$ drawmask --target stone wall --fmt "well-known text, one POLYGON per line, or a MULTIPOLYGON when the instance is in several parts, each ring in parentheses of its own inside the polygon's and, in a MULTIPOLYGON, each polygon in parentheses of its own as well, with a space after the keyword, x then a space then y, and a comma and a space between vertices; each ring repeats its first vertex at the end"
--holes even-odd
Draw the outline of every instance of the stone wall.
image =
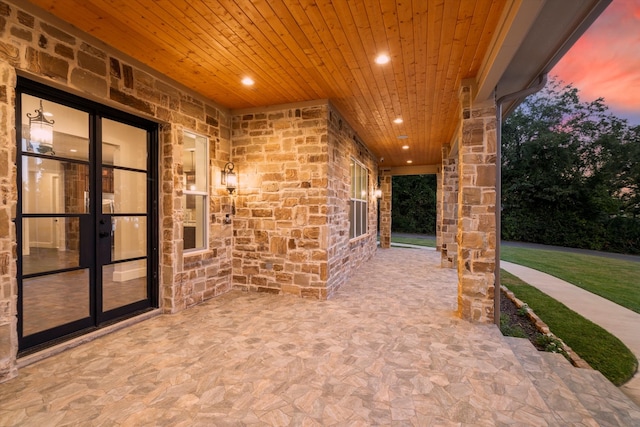
POLYGON ((461 135, 458 154, 459 180, 458 203, 458 229, 457 236, 458 252, 457 267, 459 283, 458 288, 458 310, 461 317, 471 321, 489 323, 494 321, 496 223, 495 219, 496 199, 496 129, 497 123, 495 102, 491 100, 479 105, 472 105, 471 86, 462 86, 460 93, 461 113, 461 135))
POLYGON ((327 135, 327 103, 294 108, 270 109, 269 111, 234 115, 232 125, 232 157, 239 177, 236 215, 234 219, 233 285, 239 289, 279 294, 283 293, 318 299, 326 298, 327 260, 327 135))
POLYGON ((182 257, 182 130, 188 130, 210 137, 211 167, 219 167, 230 158, 230 115, 227 111, 181 87, 168 79, 154 74, 151 70, 54 18, 32 11, 31 6, 0 2, 0 133, 0 186, 2 191, 0 203, 0 381, 15 375, 15 360, 17 349, 16 318, 16 239, 13 221, 17 196, 15 166, 16 151, 15 132, 15 95, 16 73, 106 105, 163 123, 159 135, 160 240, 160 305, 166 312, 174 312, 231 289, 231 225, 224 225, 223 220, 229 201, 224 191, 211 183, 210 208, 209 250, 182 257))
POLYGON ((14 105, 16 76, 14 68, 6 62, 0 62, 0 382, 18 375, 15 363, 17 348, 17 285, 16 276, 17 272, 16 263, 16 230, 12 220, 16 214, 17 191, 16 186, 16 167, 15 162, 16 150, 15 127, 15 114, 14 105))
POLYGON ((444 268, 455 268, 457 261, 457 250, 458 246, 456 238, 458 229, 458 187, 459 183, 458 166, 458 159, 454 157, 449 157, 450 147, 448 144, 443 146, 442 151, 442 196, 441 211, 439 215, 440 221, 438 225, 440 230, 441 244, 441 266, 444 268))
POLYGON ((329 276, 327 282, 327 296, 331 296, 336 291, 347 281, 353 271, 374 254, 377 246, 377 218, 378 212, 377 201, 374 192, 378 179, 378 167, 376 159, 363 143, 359 140, 355 132, 337 110, 330 105, 329 114, 328 137, 328 195, 327 212, 329 228, 328 259, 329 276), (352 158, 357 160, 365 166, 368 171, 367 195, 368 199, 368 220, 367 233, 352 240, 349 239, 349 204, 351 185, 350 165, 352 158))
POLYGON ((237 212, 234 218, 233 285, 239 289, 280 294, 281 293, 316 299, 326 299, 342 284, 349 273, 363 258, 368 258, 375 248, 375 210, 371 205, 370 234, 349 244, 348 196, 350 185, 349 159, 352 155, 371 168, 372 157, 364 147, 353 140, 353 132, 335 110, 325 101, 294 106, 274 107, 264 111, 251 110, 234 115, 232 130, 233 147, 232 157, 239 175, 239 192, 237 198, 237 212))
POLYGON ((380 244, 381 248, 390 248, 391 242, 392 212, 392 177, 390 169, 381 169, 381 183, 380 185, 382 193, 382 197, 380 203, 380 244))

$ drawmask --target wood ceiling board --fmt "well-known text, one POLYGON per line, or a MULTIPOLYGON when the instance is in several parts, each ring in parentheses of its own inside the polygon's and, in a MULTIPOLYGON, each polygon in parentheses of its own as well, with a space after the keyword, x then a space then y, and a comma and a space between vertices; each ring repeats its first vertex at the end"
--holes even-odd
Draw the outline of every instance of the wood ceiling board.
POLYGON ((309 39, 314 37, 313 31, 305 31, 303 22, 296 20, 281 0, 261 0, 255 2, 255 7, 270 26, 270 30, 262 30, 266 41, 275 36, 280 38, 280 43, 270 48, 269 43, 264 42, 260 43, 268 54, 274 51, 276 54, 281 52, 288 66, 292 66, 297 74, 303 77, 304 81, 312 88, 318 99, 329 98, 335 95, 333 87, 337 86, 337 82, 333 82, 332 78, 328 79, 322 78, 318 68, 320 64, 319 58, 326 55, 326 51, 321 51, 317 54, 311 49, 312 43, 309 39), (297 39, 294 34, 289 34, 289 29, 298 27, 303 37, 297 39), (299 47, 302 51, 302 55, 294 55, 289 46, 299 47), (276 19, 273 14, 275 9, 280 11, 280 18, 276 19), (300 47, 300 40, 304 42, 300 47))
POLYGON ((458 120, 458 90, 461 80, 478 70, 506 0, 403 0, 369 0, 363 1, 333 0, 29 0, 35 4, 183 85, 229 109, 239 109, 330 98, 373 152, 385 158, 385 165, 405 165, 409 157, 417 164, 432 164, 440 162, 442 143, 450 142, 458 120), (391 62, 381 66, 374 63, 375 56, 383 50, 391 56, 391 62), (255 79, 256 85, 248 89, 238 82, 246 74, 255 79), (405 121, 400 126, 392 122, 398 115, 405 121), (412 147, 408 150, 400 149, 405 142, 412 147), (409 135, 407 140, 398 140, 400 134, 409 135))
MULTIPOLYGON (((204 58, 211 57, 215 61, 219 61, 228 68, 226 82, 227 87, 239 89, 237 93, 244 95, 246 107, 260 105, 277 100, 285 101, 291 99, 295 101, 304 100, 304 90, 293 86, 288 92, 283 89, 286 85, 286 74, 281 66, 275 62, 275 58, 269 55, 258 47, 244 41, 258 39, 242 32, 242 27, 229 28, 226 24, 236 22, 232 19, 221 19, 220 16, 232 16, 227 12, 220 9, 213 11, 200 2, 193 2, 184 11, 191 11, 189 19, 191 23, 190 27, 201 28, 199 27, 211 28, 213 37, 208 37, 206 31, 196 36, 198 44, 205 46, 204 58), (240 84, 240 80, 246 75, 250 76, 256 80, 256 87, 245 87, 240 84), (256 59, 267 58, 273 59, 269 63, 256 59), (219 52, 215 45, 221 46, 219 52), (265 64, 269 67, 264 70, 265 64), (214 48, 209 48, 212 43, 214 48), (260 79, 255 75, 261 75, 260 79)), ((179 16, 179 12, 172 2, 165 1, 169 15, 179 16)), ((179 31, 189 31, 185 27, 179 31)))
MULTIPOLYGON (((247 2, 234 2, 228 1, 226 5, 226 10, 222 11, 219 6, 212 2, 209 6, 214 14, 218 12, 229 13, 229 19, 225 20, 230 29, 239 35, 241 39, 256 46, 256 51, 247 53, 246 58, 247 62, 255 60, 255 65, 246 65, 254 71, 256 83, 260 88, 268 83, 271 75, 283 76, 278 83, 278 87, 282 89, 282 95, 286 102, 295 102, 304 101, 314 97, 318 99, 327 98, 326 94, 315 82, 319 81, 307 72, 313 67, 303 65, 301 61, 309 60, 306 55, 299 53, 310 45, 303 33, 296 24, 290 22, 286 31, 276 32, 271 26, 280 23, 280 18, 275 15, 269 4, 262 2, 256 2, 260 9, 247 2)), ((265 105, 262 101, 254 102, 252 106, 265 105)))

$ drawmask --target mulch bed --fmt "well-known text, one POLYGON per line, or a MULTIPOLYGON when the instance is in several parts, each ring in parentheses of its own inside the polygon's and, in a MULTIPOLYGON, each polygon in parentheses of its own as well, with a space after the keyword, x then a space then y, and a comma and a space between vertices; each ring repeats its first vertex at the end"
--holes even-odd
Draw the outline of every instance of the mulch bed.
POLYGON ((533 322, 526 314, 522 315, 518 313, 519 309, 512 300, 507 297, 503 292, 500 302, 500 309, 502 314, 506 314, 509 318, 509 322, 512 327, 519 326, 525 333, 532 344, 539 350, 544 351, 544 347, 537 344, 536 339, 537 336, 541 335, 533 322))

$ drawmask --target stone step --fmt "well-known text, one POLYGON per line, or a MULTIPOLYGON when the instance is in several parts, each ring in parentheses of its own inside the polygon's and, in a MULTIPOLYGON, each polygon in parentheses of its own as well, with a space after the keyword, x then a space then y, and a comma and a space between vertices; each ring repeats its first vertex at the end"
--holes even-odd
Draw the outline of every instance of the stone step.
MULTIPOLYGON (((563 379, 548 366, 538 350, 532 345, 528 339, 508 337, 504 337, 540 395, 552 412, 559 425, 597 426, 599 425, 590 412, 581 402, 572 390, 564 383, 563 379)), ((566 358, 567 368, 573 368, 566 358)))
POLYGON ((574 393, 583 406, 587 408, 597 422, 602 426, 640 426, 640 408, 597 370, 576 368, 566 363, 566 359, 558 354, 540 352, 543 359, 574 393))

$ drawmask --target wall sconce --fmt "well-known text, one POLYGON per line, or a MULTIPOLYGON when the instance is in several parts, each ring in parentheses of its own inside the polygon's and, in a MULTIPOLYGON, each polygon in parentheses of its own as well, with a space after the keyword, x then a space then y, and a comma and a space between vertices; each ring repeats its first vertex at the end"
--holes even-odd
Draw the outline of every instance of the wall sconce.
POLYGON ((380 199, 382 196, 382 190, 378 187, 377 186, 374 190, 374 197, 378 199, 380 199))
POLYGON ((237 187, 237 176, 234 170, 234 166, 233 162, 228 162, 224 167, 221 173, 221 185, 225 186, 230 195, 233 194, 237 187))
POLYGON ((29 129, 30 135, 29 140, 28 151, 33 151, 35 144, 35 149, 42 154, 47 154, 55 155, 55 151, 53 149, 53 128, 54 120, 49 120, 45 117, 42 100, 40 100, 40 108, 35 110, 36 114, 27 113, 27 117, 29 118, 29 129))

